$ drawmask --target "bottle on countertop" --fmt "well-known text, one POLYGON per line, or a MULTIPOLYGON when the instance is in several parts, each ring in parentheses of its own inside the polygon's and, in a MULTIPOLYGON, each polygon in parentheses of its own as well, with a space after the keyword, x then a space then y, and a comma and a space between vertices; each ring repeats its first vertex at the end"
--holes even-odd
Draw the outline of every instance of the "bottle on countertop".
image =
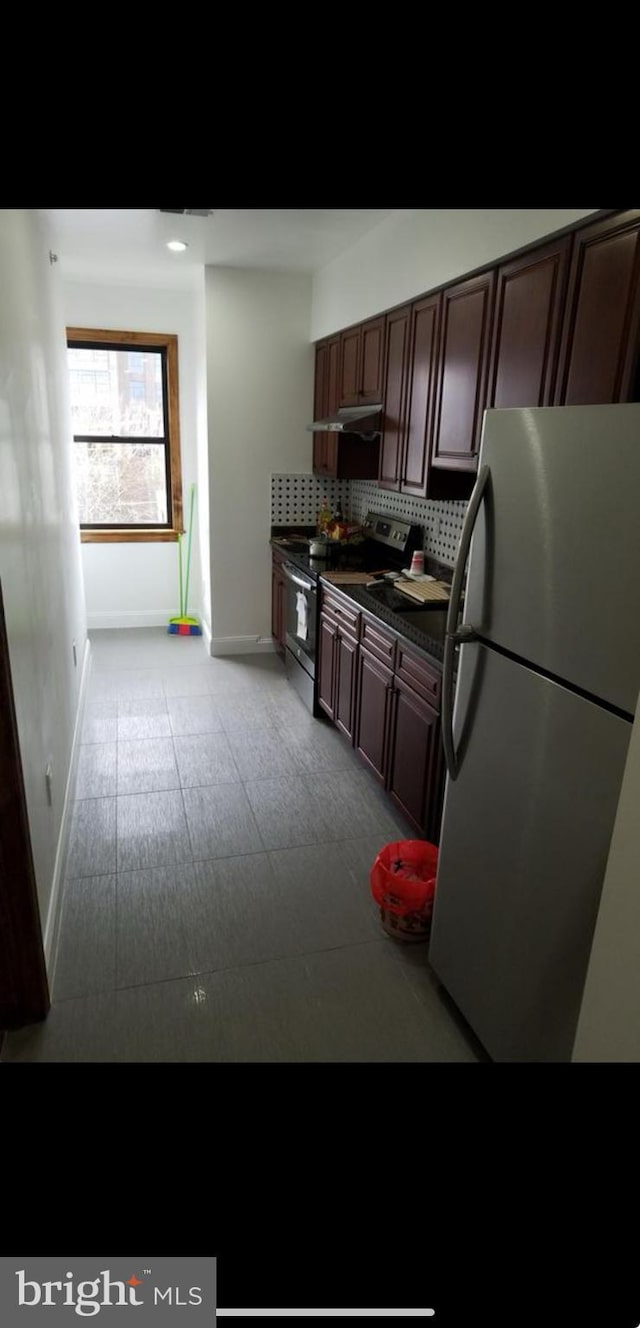
POLYGON ((344 520, 341 504, 338 502, 332 517, 332 523, 342 523, 344 520))
POLYGON ((331 520, 331 513, 325 496, 322 501, 322 505, 318 517, 318 531, 320 534, 325 533, 331 520))

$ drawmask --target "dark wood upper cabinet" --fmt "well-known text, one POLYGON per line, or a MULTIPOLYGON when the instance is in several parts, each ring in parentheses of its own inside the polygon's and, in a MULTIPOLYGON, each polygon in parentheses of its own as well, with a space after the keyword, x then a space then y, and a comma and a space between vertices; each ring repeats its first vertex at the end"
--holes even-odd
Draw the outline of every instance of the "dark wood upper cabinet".
POLYGON ((433 446, 431 466, 449 469, 476 470, 483 412, 485 407, 491 330, 496 274, 493 270, 445 289, 442 293, 442 331, 437 384, 433 446))
POLYGON ((606 404, 636 399, 640 313, 640 210, 632 210, 600 221, 576 231, 570 275, 555 404, 606 404))
POLYGON ((340 404, 340 385, 339 381, 340 365, 340 336, 338 335, 329 339, 327 345, 327 415, 331 415, 337 412, 340 404))
MULTIPOLYGON (((358 435, 334 433, 322 431, 313 434, 313 473, 326 478, 363 479, 373 479, 377 477, 378 468, 379 444, 377 440, 363 440, 358 435)), ((316 373, 314 399, 314 418, 319 419, 336 413, 340 405, 341 336, 337 335, 317 344, 316 350, 316 373)))
POLYGON ((357 442, 357 435, 314 436, 314 472, 331 478, 377 478, 379 487, 425 498, 467 498, 478 461, 484 408, 511 408, 640 400, 640 210, 615 213, 573 230, 484 271, 319 343, 316 352, 316 403, 327 410, 381 400, 383 411, 379 472, 374 470, 375 445, 357 442))
POLYGON ((384 338, 385 316, 382 315, 354 328, 347 329, 340 337, 339 406, 350 406, 382 401, 384 353, 384 338))
POLYGON ((400 491, 426 498, 427 492, 432 434, 442 298, 439 293, 414 304, 411 309, 410 356, 404 450, 400 481, 400 491))
POLYGON ((359 325, 342 333, 340 337, 340 358, 339 397, 341 406, 353 406, 359 404, 359 377, 361 330, 359 325))
MULTIPOLYGON (((328 413, 327 409, 329 378, 329 354, 328 343, 324 341, 317 344, 315 358, 315 367, 313 420, 317 421, 325 417, 328 413)), ((325 432, 313 432, 313 471, 317 473, 326 473, 326 440, 328 436, 325 432)))
POLYGON ((408 305, 388 315, 386 330, 386 375, 383 398, 384 404, 380 456, 379 487, 399 490, 403 464, 405 429, 405 410, 409 368, 411 307, 408 305))
MULTIPOLYGON (((327 416, 335 414, 339 406, 339 379, 340 339, 339 335, 327 340, 327 363, 326 368, 327 382, 325 403, 327 416)), ((314 465, 314 469, 326 477, 337 477, 339 469, 338 435, 326 432, 319 435, 323 440, 321 455, 321 464, 318 468, 314 465)))
POLYGON ((552 404, 557 370, 562 322, 572 236, 567 235, 550 244, 536 249, 498 268, 489 383, 486 406, 499 408, 546 406, 552 404))
POLYGON ((359 403, 374 402, 380 403, 382 399, 383 381, 385 320, 384 314, 363 324, 361 330, 361 366, 359 388, 359 403))

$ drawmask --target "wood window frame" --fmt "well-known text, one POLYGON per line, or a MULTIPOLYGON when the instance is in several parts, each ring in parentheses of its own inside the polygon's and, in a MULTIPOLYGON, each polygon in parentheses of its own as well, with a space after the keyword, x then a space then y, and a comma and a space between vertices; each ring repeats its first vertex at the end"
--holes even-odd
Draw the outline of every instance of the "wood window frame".
POLYGON ((178 336, 173 334, 121 331, 90 328, 66 327, 67 344, 78 341, 100 344, 118 344, 120 348, 124 345, 164 348, 166 353, 166 373, 169 473, 168 513, 171 520, 167 526, 157 527, 80 528, 81 542, 175 542, 183 531, 183 517, 178 383, 178 336))

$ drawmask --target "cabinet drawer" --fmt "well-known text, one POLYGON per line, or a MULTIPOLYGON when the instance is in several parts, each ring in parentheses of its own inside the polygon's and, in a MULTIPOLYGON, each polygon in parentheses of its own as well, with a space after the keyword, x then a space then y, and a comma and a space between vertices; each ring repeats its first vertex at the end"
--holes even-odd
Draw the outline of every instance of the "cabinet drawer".
POLYGON ((360 641, 367 649, 390 668, 394 666, 396 647, 397 642, 396 637, 389 633, 385 629, 377 620, 363 616, 360 641))
POLYGON ((401 679, 419 695, 439 709, 441 689, 441 675, 439 671, 431 666, 421 657, 415 654, 399 641, 396 668, 396 675, 401 679))
POLYGON ((359 635, 361 613, 356 607, 333 593, 323 590, 322 597, 322 612, 330 616, 344 631, 348 631, 357 639, 359 635))

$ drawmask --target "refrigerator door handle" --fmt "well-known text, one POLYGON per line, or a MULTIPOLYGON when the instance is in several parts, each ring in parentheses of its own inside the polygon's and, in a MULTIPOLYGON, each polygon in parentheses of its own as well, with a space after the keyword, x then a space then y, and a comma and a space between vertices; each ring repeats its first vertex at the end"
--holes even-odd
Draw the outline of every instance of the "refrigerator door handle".
POLYGON ((480 469, 465 517, 453 578, 447 618, 443 662, 442 705, 442 736, 446 767, 449 776, 454 782, 458 774, 458 763, 454 745, 453 728, 453 669, 455 649, 458 644, 476 638, 475 629, 470 625, 457 626, 465 572, 472 537, 480 505, 485 495, 490 476, 490 467, 484 466, 480 469))

